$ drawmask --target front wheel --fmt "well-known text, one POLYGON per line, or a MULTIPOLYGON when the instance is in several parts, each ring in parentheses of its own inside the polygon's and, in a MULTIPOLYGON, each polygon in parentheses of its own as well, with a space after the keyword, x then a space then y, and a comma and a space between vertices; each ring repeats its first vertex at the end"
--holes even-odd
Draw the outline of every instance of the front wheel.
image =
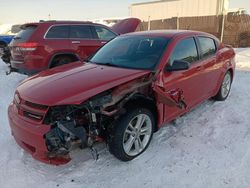
POLYGON ((223 101, 226 100, 230 92, 231 88, 232 80, 232 76, 230 72, 228 71, 225 75, 223 80, 219 91, 215 97, 214 96, 215 100, 219 101, 223 101))
POLYGON ((114 156, 123 161, 129 161, 133 159, 143 153, 147 148, 152 138, 153 133, 153 129, 155 125, 154 115, 149 110, 142 108, 136 108, 129 111, 124 115, 115 123, 111 141, 109 143, 109 147, 110 151, 114 156))

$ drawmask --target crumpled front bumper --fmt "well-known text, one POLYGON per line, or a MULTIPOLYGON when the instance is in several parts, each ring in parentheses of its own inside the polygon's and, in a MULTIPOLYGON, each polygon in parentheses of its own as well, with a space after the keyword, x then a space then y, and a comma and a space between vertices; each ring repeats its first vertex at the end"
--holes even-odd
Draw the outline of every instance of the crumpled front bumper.
POLYGON ((8 109, 8 116, 12 134, 20 147, 21 147, 32 155, 32 157, 40 161, 48 164, 59 165, 65 164, 69 162, 71 158, 49 158, 48 155, 48 151, 45 143, 44 136, 50 129, 50 126, 41 124, 35 124, 28 121, 18 115, 16 107, 12 104, 11 104, 8 109))

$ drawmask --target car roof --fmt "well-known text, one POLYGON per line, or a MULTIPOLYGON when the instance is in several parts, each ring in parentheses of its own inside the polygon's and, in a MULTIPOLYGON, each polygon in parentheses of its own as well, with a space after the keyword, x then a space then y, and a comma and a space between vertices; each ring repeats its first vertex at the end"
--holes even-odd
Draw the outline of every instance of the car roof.
POLYGON ((67 20, 48 20, 46 21, 42 20, 38 21, 40 22, 36 22, 39 24, 44 23, 48 23, 57 24, 57 23, 61 24, 62 23, 69 24, 74 23, 72 24, 77 23, 93 23, 89 21, 81 21, 67 20))
POLYGON ((149 36, 158 37, 171 38, 178 36, 185 36, 196 35, 200 35, 214 37, 213 35, 203 32, 199 31, 185 30, 153 30, 151 31, 144 31, 131 33, 123 35, 124 36, 149 36))
POLYGON ((21 28, 29 27, 30 26, 43 26, 47 28, 52 26, 55 25, 72 25, 77 24, 75 25, 82 24, 89 24, 93 26, 99 26, 104 27, 112 31, 113 30, 109 27, 105 25, 97 23, 86 21, 39 21, 41 22, 36 22, 26 23, 22 25, 21 24, 21 28))
POLYGON ((88 21, 79 21, 63 20, 51 20, 45 21, 41 20, 40 22, 36 22, 26 23, 21 26, 23 27, 30 26, 47 25, 55 25, 59 24, 57 25, 64 24, 96 24, 88 21))

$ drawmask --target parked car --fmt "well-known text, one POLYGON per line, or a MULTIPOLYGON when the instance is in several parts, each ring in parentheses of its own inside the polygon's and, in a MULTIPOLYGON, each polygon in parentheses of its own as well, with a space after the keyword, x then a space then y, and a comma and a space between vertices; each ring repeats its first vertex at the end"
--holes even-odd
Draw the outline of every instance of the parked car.
POLYGON ((0 35, 0 51, 1 49, 0 53, 2 54, 3 51, 1 50, 8 45, 14 37, 16 35, 0 35))
POLYGON ((36 23, 30 23, 22 25, 21 30, 14 38, 10 44, 11 58, 11 65, 12 69, 15 69, 20 72, 28 74, 33 74, 41 71, 50 68, 65 64, 79 60, 84 61, 91 55, 96 52, 99 48, 110 40, 121 34, 135 31, 140 22, 140 20, 136 18, 128 18, 121 21, 110 28, 106 26, 89 22, 63 21, 43 21, 36 23))
POLYGON ((231 47, 223 44, 215 37, 207 33, 191 31, 153 31, 133 33, 119 36, 108 43, 97 52, 88 62, 79 62, 61 66, 40 73, 27 79, 18 86, 13 101, 10 105, 8 111, 9 121, 12 133, 18 144, 27 151, 35 158, 46 163, 57 164, 63 164, 70 160, 69 154, 74 143, 78 143, 81 147, 85 146, 92 147, 96 141, 103 141, 107 142, 110 152, 119 159, 123 161, 129 161, 143 153, 147 148, 151 140, 153 133, 166 123, 187 112, 199 104, 212 97, 216 100, 223 101, 228 97, 234 75, 235 65, 235 52, 231 47))
MULTIPOLYGON (((0 32, 1 30, 0 37, 0 57, 2 57, 2 55, 6 53, 7 56, 8 52, 6 52, 6 49, 5 49, 7 46, 11 41, 14 37, 16 33, 18 33, 20 29, 20 25, 11 25, 7 24, 9 25, 4 25, 2 26, 1 24, 1 27, 0 32)), ((3 57, 4 62, 9 60, 9 54, 8 56, 6 61, 6 56, 3 57)))

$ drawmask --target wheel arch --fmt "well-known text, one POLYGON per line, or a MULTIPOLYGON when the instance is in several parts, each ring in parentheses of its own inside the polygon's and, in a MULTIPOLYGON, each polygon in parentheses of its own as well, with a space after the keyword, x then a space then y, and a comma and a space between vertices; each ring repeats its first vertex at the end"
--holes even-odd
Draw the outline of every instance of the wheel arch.
POLYGON ((59 53, 55 53, 54 56, 53 54, 49 61, 48 68, 51 68, 53 64, 54 59, 59 57, 62 56, 62 57, 65 56, 71 57, 73 61, 77 61, 81 59, 80 58, 77 54, 70 52, 57 52, 59 53))
POLYGON ((142 94, 135 94, 126 104, 125 102, 124 108, 126 109, 140 107, 145 108, 151 111, 154 117, 155 122, 154 131, 155 133, 158 129, 158 112, 156 104, 154 99, 153 99, 142 94))
POLYGON ((230 73, 232 77, 232 81, 234 77, 234 73, 233 68, 230 67, 226 72, 230 72, 230 73))

